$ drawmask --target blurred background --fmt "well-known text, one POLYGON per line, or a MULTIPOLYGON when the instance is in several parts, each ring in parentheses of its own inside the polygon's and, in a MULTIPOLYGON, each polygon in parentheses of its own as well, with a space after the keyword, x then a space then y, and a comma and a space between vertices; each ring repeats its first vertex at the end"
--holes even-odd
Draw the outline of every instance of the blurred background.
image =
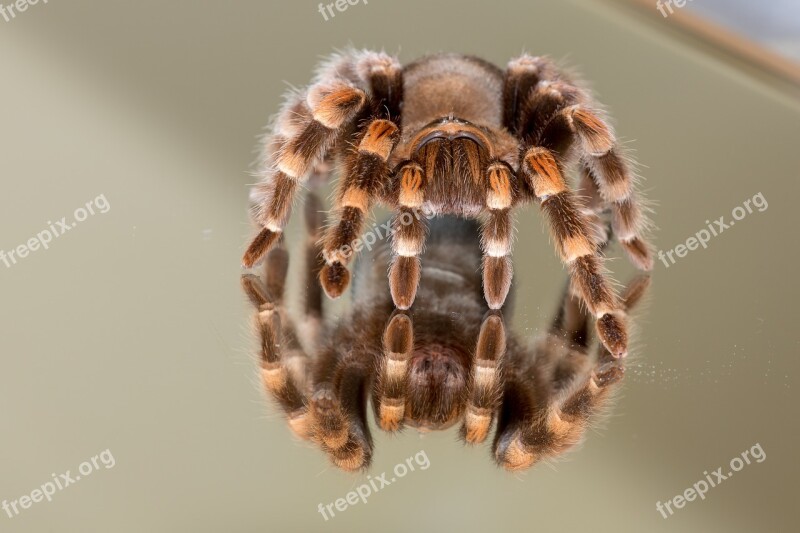
MULTIPOLYGON (((798 381, 796 202, 800 188, 797 9, 794 2, 755 3, 694 0, 664 17, 654 2, 583 0, 524 2, 403 1, 368 0, 324 21, 316 2, 49 1, 0 19, 0 180, 0 250, 10 251, 102 195, 109 204, 42 248, 0 267, 0 500, 15 500, 108 449, 116 461, 12 517, 0 510, 0 531, 20 531, 467 531, 796 531, 795 503, 800 492, 798 381), (609 420, 566 460, 513 476, 495 467, 488 446, 469 449, 458 444, 456 430, 422 436, 410 430, 394 438, 375 431, 374 477, 423 450, 431 463, 327 521, 316 511, 367 481, 367 476, 341 473, 328 465, 323 453, 295 440, 276 409, 260 392, 248 304, 239 290, 240 256, 252 233, 246 207, 256 140, 288 87, 305 85, 320 57, 349 44, 397 53, 405 63, 429 52, 452 51, 478 55, 501 66, 524 51, 551 56, 580 72, 609 110, 619 134, 641 163, 642 189, 655 202, 655 248, 668 251, 760 192, 769 204, 669 267, 657 261, 649 307, 640 315, 623 394, 609 420), (768 458, 752 464, 665 520, 655 508, 758 443, 768 458)), ((566 277, 535 208, 519 213, 514 259, 517 297, 512 322, 516 334, 533 338, 546 326, 566 277)), ((621 282, 633 273, 615 247, 610 265, 621 282)))
POLYGON ((689 1, 689 16, 696 14, 700 16, 700 23, 710 27, 711 22, 725 27, 733 33, 732 37, 749 39, 756 42, 771 51, 792 60, 796 63, 800 60, 800 4, 791 0, 776 0, 760 5, 744 0, 709 0, 701 2, 689 1))

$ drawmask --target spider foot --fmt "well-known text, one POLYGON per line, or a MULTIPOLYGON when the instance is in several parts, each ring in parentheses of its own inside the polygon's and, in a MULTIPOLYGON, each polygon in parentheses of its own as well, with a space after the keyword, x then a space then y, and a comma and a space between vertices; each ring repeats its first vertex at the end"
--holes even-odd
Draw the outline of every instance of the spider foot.
POLYGON ((521 431, 515 431, 515 432, 505 435, 498 441, 495 453, 495 457, 499 465, 509 471, 520 471, 530 468, 536 461, 536 455, 523 443, 521 431))
POLYGON ((334 299, 340 297, 349 285, 350 279, 350 273, 342 263, 336 262, 323 266, 320 273, 320 280, 324 290, 329 297, 334 299))
POLYGON ((324 447, 330 459, 337 467, 349 472, 353 472, 366 467, 370 461, 370 447, 368 442, 360 435, 352 433, 344 445, 336 449, 324 447))
POLYGON ((627 354, 627 344, 628 338, 625 326, 623 321, 620 317, 610 313, 606 313, 596 321, 596 327, 597 332, 603 344, 614 357, 625 357, 627 354))
POLYGON ((331 449, 339 449, 347 444, 349 429, 349 424, 342 412, 339 401, 335 396, 333 389, 329 386, 323 386, 311 397, 311 410, 315 423, 316 429, 315 433, 325 446, 331 449))
POLYGON ((484 260, 483 271, 484 295, 490 309, 496 310, 502 307, 510 290, 512 278, 512 263, 510 257, 506 256, 500 257, 495 257, 487 256, 484 260))
POLYGON ((414 256, 398 256, 391 267, 390 274, 390 288, 392 297, 396 307, 402 310, 409 309, 413 303, 416 296, 417 289, 421 274, 419 258, 414 256))
POLYGON ((618 360, 611 360, 599 366, 595 372, 595 380, 599 388, 600 387, 605 387, 616 383, 622 379, 625 373, 625 369, 618 360))
POLYGON ((264 227, 252 242, 244 254, 242 262, 245 268, 252 268, 274 245, 278 240, 281 235, 280 231, 276 232, 264 227))

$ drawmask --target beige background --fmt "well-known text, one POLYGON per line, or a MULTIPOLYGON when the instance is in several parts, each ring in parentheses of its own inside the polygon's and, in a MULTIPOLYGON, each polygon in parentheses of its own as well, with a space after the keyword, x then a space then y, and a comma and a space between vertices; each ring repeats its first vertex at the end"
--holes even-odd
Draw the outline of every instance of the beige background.
MULTIPOLYGON (((257 2, 49 1, 0 24, 0 249, 11 249, 102 193, 112 206, 9 269, 0 263, 0 499, 16 499, 108 447, 118 462, 12 518, 0 513, 0 531, 22 531, 388 531, 794 531, 799 491, 798 435, 797 226, 800 108, 784 88, 735 69, 671 31, 668 20, 647 20, 612 3, 590 1, 490 2, 369 0, 325 23, 313 1, 257 2), (432 463, 428 471, 413 473, 325 523, 316 506, 336 500, 366 479, 329 469, 323 454, 293 440, 274 407, 263 401, 250 353, 249 310, 238 288, 239 258, 250 232, 246 214, 248 172, 257 133, 276 110, 286 83, 304 85, 318 57, 348 43, 399 52, 404 61, 438 50, 474 53, 501 65, 524 49, 566 60, 590 80, 643 165, 648 195, 657 202, 657 247, 668 250, 760 191, 770 204, 668 269, 657 264, 652 302, 642 319, 624 394, 609 422, 566 461, 512 476, 493 466, 488 448, 464 449, 453 433, 377 438, 373 475, 424 449, 432 463), (655 509, 656 500, 666 501, 758 441, 768 458, 752 465, 665 521, 655 509)), ((564 278, 535 208, 519 216, 515 260, 519 298, 514 323, 518 331, 532 336, 546 322, 564 278)), ((621 280, 630 272, 623 258, 612 264, 621 280)))

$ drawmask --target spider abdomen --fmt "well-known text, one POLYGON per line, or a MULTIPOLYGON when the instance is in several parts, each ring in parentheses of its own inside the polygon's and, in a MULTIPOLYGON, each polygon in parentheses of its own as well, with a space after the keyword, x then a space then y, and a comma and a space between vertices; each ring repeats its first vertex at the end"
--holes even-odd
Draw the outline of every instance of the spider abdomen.
POLYGON ((500 127, 502 123, 502 112, 501 101, 496 96, 502 93, 503 81, 503 72, 494 65, 478 58, 456 54, 438 54, 425 57, 407 66, 404 70, 404 110, 402 124, 403 129, 416 130, 432 121, 443 117, 454 116, 474 123, 483 124, 489 127, 500 127))

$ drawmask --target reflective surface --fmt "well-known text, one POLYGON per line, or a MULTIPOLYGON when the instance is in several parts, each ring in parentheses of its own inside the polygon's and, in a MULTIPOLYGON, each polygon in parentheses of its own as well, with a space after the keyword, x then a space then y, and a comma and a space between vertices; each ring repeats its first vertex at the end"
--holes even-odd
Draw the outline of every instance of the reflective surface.
POLYGON ((792 0, 774 0, 770 2, 756 3, 745 0, 709 0, 701 2, 693 2, 685 5, 692 11, 706 19, 731 30, 751 40, 759 43, 796 63, 800 63, 800 4, 792 0))
MULTIPOLYGON (((238 4, 41 2, 0 26, 2 180, 0 248, 8 253, 64 218, 77 224, 8 267, 0 263, 2 347, 0 362, 0 500, 15 501, 53 480, 52 474, 92 472, 11 518, 0 510, 2 531, 364 531, 539 529, 551 531, 791 531, 798 488, 797 335, 796 228, 798 105, 760 80, 750 78, 632 20, 608 5, 589 1, 520 3, 374 2, 349 7, 326 21, 313 4, 243 2, 238 4), (493 465, 490 446, 464 447, 456 442, 458 427, 420 437, 414 430, 393 438, 377 431, 371 476, 338 473, 320 452, 294 440, 276 408, 264 400, 257 373, 249 307, 239 288, 239 259, 252 230, 247 219, 248 167, 257 135, 278 106, 286 84, 305 85, 318 57, 347 44, 398 51, 405 62, 431 51, 458 50, 504 64, 523 49, 564 59, 579 69, 611 111, 618 132, 636 151, 648 196, 655 201, 656 247, 676 260, 656 263, 650 309, 645 305, 615 413, 569 460, 512 475, 493 465), (690 488, 746 450, 752 462, 664 520, 657 507, 690 488), (728 228, 701 245, 686 242, 720 217, 728 228), (366 483, 372 494, 350 505, 345 498, 366 483)), ((516 300, 507 327, 528 340, 547 329, 566 277, 534 208, 518 214, 514 257, 516 300)), ((617 280, 629 280, 632 272, 616 248, 611 266, 617 280)), ((298 294, 299 272, 290 270, 290 294, 298 294)), ((295 217, 289 235, 302 235, 300 217, 295 217)), ((342 317, 347 300, 332 306, 333 315, 342 317)))

